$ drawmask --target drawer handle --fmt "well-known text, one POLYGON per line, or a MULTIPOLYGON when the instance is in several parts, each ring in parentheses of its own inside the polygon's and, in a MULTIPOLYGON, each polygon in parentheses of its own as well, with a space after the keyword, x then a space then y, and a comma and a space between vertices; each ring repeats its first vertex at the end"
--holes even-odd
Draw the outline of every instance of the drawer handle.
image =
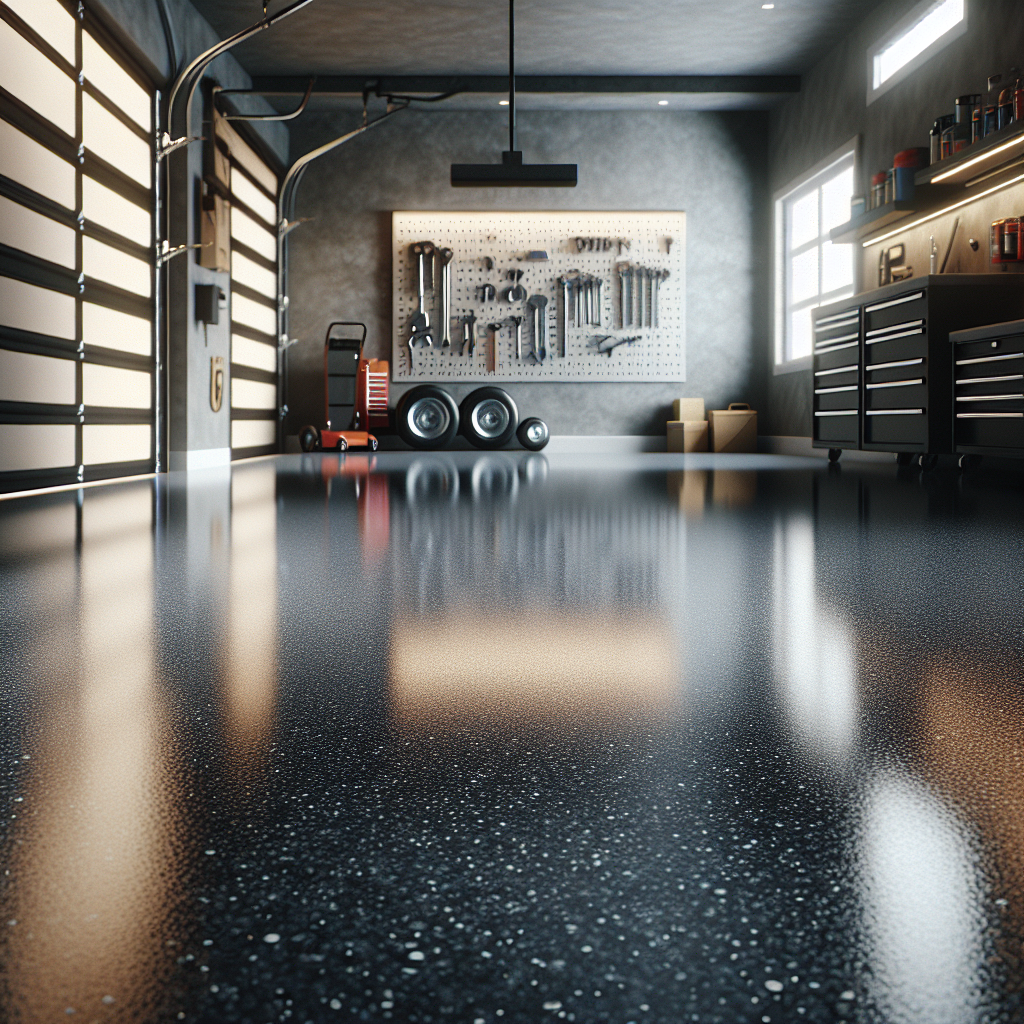
POLYGON ((923 326, 917 328, 908 330, 893 334, 887 334, 879 337, 867 338, 865 344, 872 345, 878 343, 905 337, 922 335, 926 332, 923 326))
POLYGON ((924 357, 914 359, 895 361, 869 365, 865 367, 866 371, 871 371, 883 369, 907 366, 920 365, 924 363, 924 357))
POLYGON ((956 402, 975 402, 1017 400, 1024 399, 1024 394, 1019 393, 1015 394, 991 395, 967 396, 957 396, 956 402))
POLYGON ((867 384, 865 388, 868 390, 919 385, 924 384, 924 378, 914 379, 899 381, 867 384))
POLYGON ((817 377, 839 374, 858 370, 857 364, 853 364, 833 369, 823 370, 816 371, 814 375, 817 377))
POLYGON ((980 378, 958 379, 956 385, 964 385, 981 384, 995 382, 1002 382, 1016 380, 1024 380, 1024 374, 1015 374, 1011 375, 984 377, 980 378))
POLYGON ((865 312, 870 313, 921 299, 923 299, 925 295, 924 291, 920 291, 900 298, 880 303, 865 307, 865 312))
POLYGON ((1024 358, 1024 352, 1017 352, 1008 354, 967 359, 957 360, 955 365, 959 366, 970 365, 1008 361, 1020 358, 1024 358))
POLYGON ((866 332, 866 337, 873 337, 916 327, 925 327, 925 319, 914 320, 866 332))
POLYGON ((854 323, 859 321, 859 312, 857 309, 849 310, 820 319, 816 321, 816 328, 827 326, 836 326, 840 321, 854 323))
POLYGON ((815 389, 814 394, 830 394, 844 392, 854 391, 858 390, 858 385, 850 385, 848 386, 842 386, 826 388, 815 389))
POLYGON ((818 346, 834 344, 836 343, 859 339, 859 332, 855 332, 827 339, 823 339, 815 344, 818 346))
POLYGON ((1024 412, 997 412, 995 413, 957 413, 956 419, 1024 419, 1024 412))
POLYGON ((854 347, 858 346, 858 340, 848 341, 843 344, 829 345, 828 347, 816 346, 815 353, 819 355, 831 353, 832 352, 854 347))
POLYGON ((856 409, 851 410, 821 411, 816 411, 814 414, 815 417, 823 417, 856 416, 860 411, 856 409))
POLYGON ((925 410, 920 408, 916 409, 899 409, 877 410, 867 410, 866 416, 894 416, 917 415, 923 415, 925 410))

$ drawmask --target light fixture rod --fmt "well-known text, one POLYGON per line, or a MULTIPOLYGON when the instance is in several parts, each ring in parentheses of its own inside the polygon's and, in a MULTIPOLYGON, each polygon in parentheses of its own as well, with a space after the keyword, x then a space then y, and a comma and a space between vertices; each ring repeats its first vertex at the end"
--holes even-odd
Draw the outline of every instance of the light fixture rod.
POLYGON ((511 154, 517 150, 516 141, 516 110, 515 87, 515 37, 514 0, 509 0, 509 150, 511 154))

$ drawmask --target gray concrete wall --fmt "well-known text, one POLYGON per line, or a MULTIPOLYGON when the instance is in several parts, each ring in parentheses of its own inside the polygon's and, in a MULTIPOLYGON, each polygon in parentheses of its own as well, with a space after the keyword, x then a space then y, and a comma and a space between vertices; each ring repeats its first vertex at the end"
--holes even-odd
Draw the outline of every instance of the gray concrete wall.
MULTIPOLYGON (((573 210, 681 210, 687 213, 687 381, 681 384, 537 383, 506 385, 524 415, 541 415, 556 434, 663 434, 673 397, 702 394, 711 408, 742 400, 761 408, 766 397, 768 366, 768 303, 766 149, 767 119, 765 113, 621 112, 520 112, 520 145, 528 162, 578 162, 579 186, 572 190, 454 190, 449 185, 449 166, 453 162, 496 162, 507 143, 504 109, 490 113, 409 110, 310 166, 298 194, 296 214, 315 219, 291 234, 291 335, 301 341, 289 351, 288 433, 323 419, 322 346, 326 325, 335 318, 368 323, 368 355, 389 359, 391 332, 391 212, 395 210, 573 210)), ((304 116, 293 127, 293 158, 355 125, 345 114, 304 116)), ((457 400, 477 385, 452 388, 457 400)), ((395 383, 392 402, 409 386, 395 383)))
MULTIPOLYGON (((937 116, 953 112, 955 96, 966 93, 985 93, 988 76, 1024 63, 1024 5, 1018 0, 968 0, 968 31, 868 107, 867 102, 867 50, 913 8, 918 0, 887 0, 803 78, 801 93, 778 106, 770 115, 769 172, 771 193, 783 188, 857 134, 862 138, 861 182, 858 192, 867 192, 872 173, 891 167, 893 155, 904 148, 928 145, 928 132, 937 116)), ((962 218, 947 272, 976 273, 994 271, 983 252, 991 220, 1021 213, 1024 190, 1015 188, 936 220, 885 244, 907 243, 907 260, 918 277, 928 272, 929 237, 933 235, 944 251, 956 215, 962 218), (983 242, 976 256, 966 245, 971 236, 983 242)), ((762 433, 809 436, 811 432, 811 374, 810 370, 770 377, 768 407, 762 433)), ((864 250, 858 244, 856 267, 860 291, 875 287, 880 247, 864 250)))

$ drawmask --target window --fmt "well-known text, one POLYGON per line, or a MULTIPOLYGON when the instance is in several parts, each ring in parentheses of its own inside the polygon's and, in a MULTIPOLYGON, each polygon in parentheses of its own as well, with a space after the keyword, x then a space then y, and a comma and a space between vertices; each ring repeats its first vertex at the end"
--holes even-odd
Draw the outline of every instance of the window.
POLYGON ((155 454, 153 298, 153 88, 91 17, 70 0, 0 0, 0 228, 0 491, 153 471, 155 454))
POLYGON ((854 191, 856 143, 852 142, 806 176, 777 195, 775 203, 775 363, 777 373, 809 367, 812 348, 812 309, 854 295, 853 245, 831 243, 830 230, 850 220, 850 200, 854 191))
POLYGON ((963 34, 967 27, 966 0, 925 0, 874 46, 868 51, 868 93, 867 100, 869 104, 924 63, 953 40, 963 34))

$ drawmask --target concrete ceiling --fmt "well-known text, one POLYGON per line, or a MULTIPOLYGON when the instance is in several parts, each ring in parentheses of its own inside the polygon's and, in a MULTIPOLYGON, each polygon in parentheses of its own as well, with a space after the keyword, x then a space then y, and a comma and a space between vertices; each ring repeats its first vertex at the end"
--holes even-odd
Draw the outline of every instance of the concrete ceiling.
MULTIPOLYGON (((522 75, 787 75, 803 73, 877 4, 880 0, 776 0, 774 10, 761 10, 762 0, 519 0, 516 6, 516 67, 522 75)), ((500 74, 507 72, 507 2, 500 0, 315 0, 310 5, 234 50, 235 55, 252 75, 417 75, 500 74)), ((223 37, 254 23, 262 16, 262 0, 193 0, 194 5, 223 37)), ((690 109, 756 106, 749 96, 683 96, 674 105, 690 109)), ((632 105, 629 100, 578 96, 531 101, 530 106, 606 107, 632 105)), ((285 0, 272 0, 270 13, 285 7, 285 0)), ((652 97, 636 97, 635 105, 649 107, 652 97)), ((477 104, 477 97, 462 97, 459 105, 477 104)), ((494 105, 494 97, 480 97, 481 105, 494 105)), ((778 97, 761 97, 766 106, 778 97)))

